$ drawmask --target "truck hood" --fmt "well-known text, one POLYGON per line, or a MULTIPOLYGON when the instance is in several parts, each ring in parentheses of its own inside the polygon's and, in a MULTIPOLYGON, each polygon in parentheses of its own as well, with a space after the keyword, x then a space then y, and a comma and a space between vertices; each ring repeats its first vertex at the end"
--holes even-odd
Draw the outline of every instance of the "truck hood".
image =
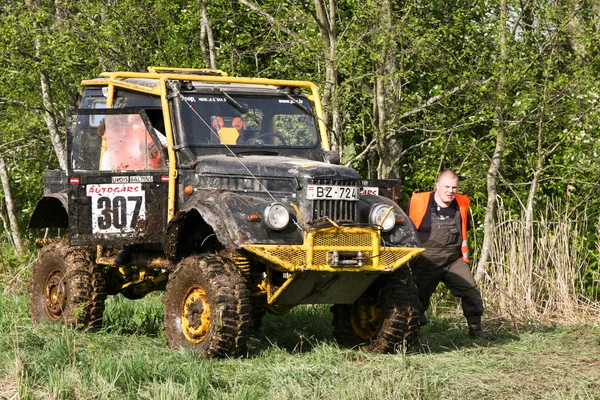
POLYGON ((353 169, 343 166, 305 159, 277 156, 251 155, 232 157, 234 156, 213 155, 215 156, 202 156, 197 159, 196 171, 202 175, 248 175, 249 170, 255 177, 266 177, 297 178, 301 180, 304 178, 325 178, 337 180, 360 179, 359 174, 353 169))

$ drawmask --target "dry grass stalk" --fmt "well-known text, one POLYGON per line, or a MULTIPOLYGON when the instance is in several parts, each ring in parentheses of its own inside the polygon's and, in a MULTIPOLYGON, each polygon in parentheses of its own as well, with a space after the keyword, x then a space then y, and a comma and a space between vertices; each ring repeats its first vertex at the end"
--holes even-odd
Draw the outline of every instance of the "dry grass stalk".
POLYGON ((548 325, 559 324, 600 323, 600 304, 585 296, 584 291, 586 268, 591 255, 583 240, 587 228, 585 214, 573 216, 567 213, 562 205, 549 204, 531 229, 526 229, 523 217, 518 220, 510 219, 509 213, 500 205, 486 274, 481 283, 481 288, 488 309, 516 325, 531 322, 543 323, 548 325))

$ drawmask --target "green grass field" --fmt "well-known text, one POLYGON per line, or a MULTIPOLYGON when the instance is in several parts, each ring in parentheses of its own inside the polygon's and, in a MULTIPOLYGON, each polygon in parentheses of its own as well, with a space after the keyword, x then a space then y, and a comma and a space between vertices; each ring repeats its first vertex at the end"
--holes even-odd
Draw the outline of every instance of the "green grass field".
POLYGON ((162 326, 162 303, 160 293, 135 302, 117 296, 108 300, 103 329, 93 332, 77 331, 60 325, 32 326, 27 314, 27 294, 4 292, 0 298, 0 399, 595 399, 600 398, 600 328, 589 326, 562 328, 534 327, 518 332, 510 331, 497 322, 489 328, 493 341, 473 341, 466 335, 463 321, 454 308, 437 307, 431 322, 423 331, 421 345, 408 352, 389 355, 370 354, 356 349, 340 349, 333 340, 328 306, 301 306, 284 316, 266 316, 262 336, 252 340, 248 357, 240 359, 212 360, 203 359, 188 351, 174 350, 167 347, 162 326))

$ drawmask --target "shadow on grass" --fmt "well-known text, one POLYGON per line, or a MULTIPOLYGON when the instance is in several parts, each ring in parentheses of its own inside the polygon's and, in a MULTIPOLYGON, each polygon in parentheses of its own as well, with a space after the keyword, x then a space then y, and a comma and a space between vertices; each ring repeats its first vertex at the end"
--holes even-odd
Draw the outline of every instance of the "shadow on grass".
MULTIPOLYGON (((296 307, 284 315, 276 315, 268 314, 264 317, 262 328, 258 334, 250 340, 249 346, 250 354, 254 355, 268 349, 278 348, 291 353, 298 353, 307 352, 324 343, 334 343, 332 336, 332 317, 328 305, 303 305, 296 307)), ((107 333, 125 335, 138 335, 152 337, 164 335, 164 309, 161 293, 153 293, 140 300, 129 300, 120 295, 110 297, 106 303, 102 330, 107 333)))
POLYGON ((461 311, 460 300, 452 296, 449 290, 443 286, 433 294, 431 301, 431 308, 426 312, 429 323, 421 328, 419 344, 412 349, 413 352, 428 353, 438 353, 450 351, 462 348, 477 347, 493 347, 506 343, 520 340, 518 331, 511 322, 496 316, 491 316, 487 310, 482 319, 484 331, 486 335, 486 339, 476 339, 469 336, 466 321, 461 311))
POLYGON ((503 324, 494 325, 484 324, 484 331, 487 338, 473 338, 469 336, 466 324, 463 318, 443 317, 435 317, 434 315, 426 326, 422 327, 419 344, 412 350, 415 352, 438 353, 450 351, 462 348, 475 347, 492 347, 519 340, 519 335, 505 328, 503 324))
MULTIPOLYGON (((329 310, 330 305, 302 305, 294 308, 286 314, 282 315, 265 314, 261 331, 249 341, 249 354, 253 356, 270 349, 276 348, 289 353, 301 353, 310 352, 313 348, 324 345, 337 345, 332 335, 332 316, 329 310)), ((462 348, 477 347, 492 347, 519 340, 519 332, 551 332, 557 328, 534 323, 517 329, 509 321, 498 318, 484 318, 484 327, 488 339, 473 339, 468 334, 465 319, 452 307, 438 307, 436 314, 429 316, 429 323, 421 329, 420 342, 409 349, 409 353, 442 353, 462 348)), ((164 334, 163 322, 164 314, 161 293, 154 293, 141 300, 129 300, 120 295, 111 297, 107 302, 102 331, 109 333, 127 335, 141 335, 155 338, 164 334)))
POLYGON ((250 341, 250 353, 254 355, 270 348, 276 347, 291 353, 300 353, 307 352, 324 343, 329 344, 335 343, 332 336, 332 317, 328 305, 305 305, 296 307, 286 314, 282 315, 267 314, 263 320, 263 327, 257 336, 250 341))
MULTIPOLYGON (((257 337, 252 338, 250 344, 250 354, 255 355, 261 352, 275 347, 290 353, 298 353, 309 352, 314 348, 324 344, 336 346, 336 342, 332 335, 332 317, 328 305, 308 305, 295 307, 286 315, 275 315, 267 314, 263 322, 263 328, 257 337)), ((439 353, 455 350, 460 348, 479 347, 492 347, 519 340, 519 334, 508 328, 510 324, 506 321, 495 320, 492 324, 486 324, 485 329, 488 339, 473 339, 468 334, 466 324, 462 316, 434 316, 430 316, 430 323, 422 328, 419 342, 411 347, 407 353, 439 353)), ((542 326, 530 326, 531 330, 538 331, 550 328, 542 326)))

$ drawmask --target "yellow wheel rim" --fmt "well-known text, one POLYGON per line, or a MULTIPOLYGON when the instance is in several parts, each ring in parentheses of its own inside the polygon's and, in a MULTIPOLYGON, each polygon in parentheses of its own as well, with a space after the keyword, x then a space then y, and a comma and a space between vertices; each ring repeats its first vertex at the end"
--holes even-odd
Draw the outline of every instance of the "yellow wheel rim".
POLYGON ((353 305, 350 318, 353 329, 362 339, 370 339, 376 336, 383 323, 383 317, 380 308, 375 304, 371 304, 359 301, 353 305))
POLYGON ((45 302, 47 314, 51 320, 55 321, 61 318, 67 302, 67 290, 63 272, 60 270, 54 270, 49 274, 46 280, 44 289, 45 291, 45 302))
POLYGON ((196 344, 202 342, 207 336, 210 325, 210 306, 208 302, 206 293, 203 289, 199 288, 192 288, 184 298, 181 315, 182 332, 189 342, 196 344))

